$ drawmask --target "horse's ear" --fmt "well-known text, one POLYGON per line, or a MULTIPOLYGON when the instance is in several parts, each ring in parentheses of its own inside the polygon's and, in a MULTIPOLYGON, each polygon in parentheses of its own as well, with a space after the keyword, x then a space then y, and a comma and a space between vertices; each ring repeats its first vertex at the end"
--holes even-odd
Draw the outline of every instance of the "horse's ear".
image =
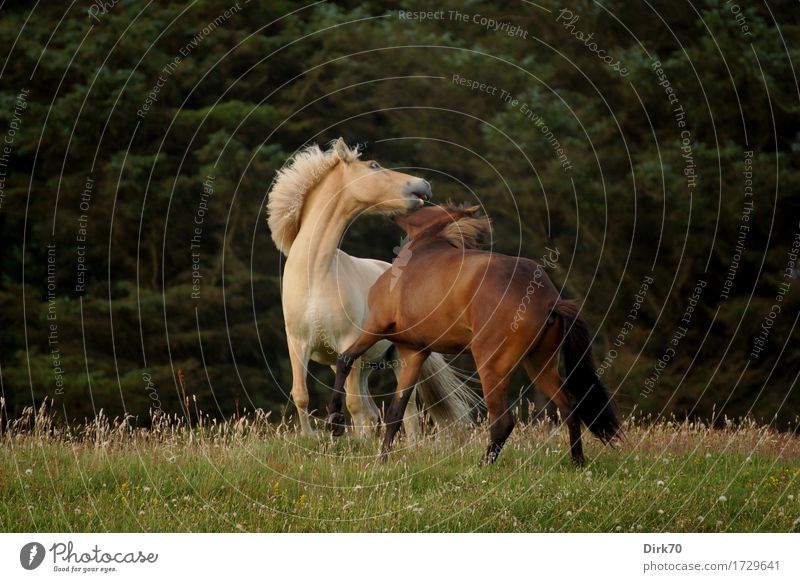
POLYGON ((335 144, 335 149, 336 153, 340 160, 344 162, 348 162, 351 156, 349 148, 342 137, 339 137, 335 144))
POLYGON ((478 218, 481 214, 481 210, 482 210, 480 205, 475 205, 464 208, 464 212, 469 216, 473 218, 478 218))

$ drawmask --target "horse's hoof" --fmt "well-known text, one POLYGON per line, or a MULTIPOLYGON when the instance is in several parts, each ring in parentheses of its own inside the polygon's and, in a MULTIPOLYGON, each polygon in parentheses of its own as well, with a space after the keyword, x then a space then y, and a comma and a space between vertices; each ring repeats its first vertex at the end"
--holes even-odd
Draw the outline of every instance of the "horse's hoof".
POLYGON ((493 464, 497 458, 497 454, 489 454, 487 453, 479 460, 478 465, 479 468, 486 467, 493 464))
POLYGON ((579 457, 573 457, 572 460, 572 464, 576 467, 578 468, 583 467, 586 465, 586 461, 585 457, 581 456, 579 457))
POLYGON ((326 425, 334 437, 339 437, 343 435, 345 431, 345 416, 341 413, 332 413, 327 417, 326 425))
POLYGON ((481 459, 479 463, 479 467, 481 467, 493 464, 497 459, 499 455, 503 445, 490 444, 484 455, 481 459))

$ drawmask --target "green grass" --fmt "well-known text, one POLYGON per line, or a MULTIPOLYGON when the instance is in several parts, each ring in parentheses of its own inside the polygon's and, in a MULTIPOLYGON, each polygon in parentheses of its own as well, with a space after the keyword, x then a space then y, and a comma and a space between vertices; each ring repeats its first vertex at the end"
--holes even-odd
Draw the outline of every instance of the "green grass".
POLYGON ((751 425, 722 431, 685 423, 628 426, 626 441, 615 449, 604 447, 591 437, 585 438, 588 465, 578 470, 567 459, 566 429, 548 431, 545 425, 518 426, 495 465, 477 467, 486 439, 485 426, 466 434, 444 434, 407 449, 402 439, 386 465, 376 462, 377 439, 362 439, 349 435, 336 440, 325 434, 304 438, 288 427, 271 425, 263 417, 226 424, 208 424, 191 430, 165 423, 153 431, 133 430, 123 423, 99 422, 76 433, 55 429, 42 419, 34 431, 12 426, 2 438, 5 451, 0 460, 0 531, 262 531, 389 532, 408 531, 559 532, 670 531, 800 531, 800 439, 751 425))

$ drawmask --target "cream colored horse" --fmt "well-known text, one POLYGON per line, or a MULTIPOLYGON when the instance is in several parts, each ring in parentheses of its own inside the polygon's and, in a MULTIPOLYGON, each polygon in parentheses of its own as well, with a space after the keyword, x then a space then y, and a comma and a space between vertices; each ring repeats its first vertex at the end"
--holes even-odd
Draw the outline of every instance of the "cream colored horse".
MULTIPOLYGON (((419 208, 430 195, 430 185, 425 180, 381 167, 376 161, 360 161, 358 148, 349 148, 341 138, 327 151, 313 145, 299 152, 279 171, 269 194, 268 221, 274 243, 287 257, 283 275, 282 300, 293 379, 291 391, 303 433, 314 433, 308 411, 307 367, 310 359, 335 368, 337 356, 357 339, 368 313, 367 296, 372 283, 391 265, 382 261, 352 257, 337 248, 348 222, 361 213, 402 213, 419 208)), ((467 420, 475 397, 439 354, 432 354, 424 368, 417 389, 424 405, 440 425, 467 420)), ((368 391, 367 379, 373 363, 384 362, 391 343, 382 340, 356 362, 345 387, 346 405, 358 434, 365 434, 379 424, 379 412, 368 391)), ((413 404, 406 412, 404 423, 409 439, 416 439, 419 424, 417 407, 413 404)))

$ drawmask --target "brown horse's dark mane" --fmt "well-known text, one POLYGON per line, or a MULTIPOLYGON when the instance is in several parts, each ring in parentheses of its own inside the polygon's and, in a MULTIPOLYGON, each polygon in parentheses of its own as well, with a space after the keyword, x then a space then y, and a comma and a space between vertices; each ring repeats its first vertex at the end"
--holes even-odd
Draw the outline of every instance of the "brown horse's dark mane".
POLYGON ((480 247, 484 241, 491 233, 491 222, 488 216, 482 215, 478 216, 473 213, 467 213, 468 205, 447 203, 440 206, 447 210, 450 217, 462 215, 454 220, 448 220, 435 223, 416 237, 417 240, 428 237, 440 237, 455 247, 463 249, 475 249, 480 247))

